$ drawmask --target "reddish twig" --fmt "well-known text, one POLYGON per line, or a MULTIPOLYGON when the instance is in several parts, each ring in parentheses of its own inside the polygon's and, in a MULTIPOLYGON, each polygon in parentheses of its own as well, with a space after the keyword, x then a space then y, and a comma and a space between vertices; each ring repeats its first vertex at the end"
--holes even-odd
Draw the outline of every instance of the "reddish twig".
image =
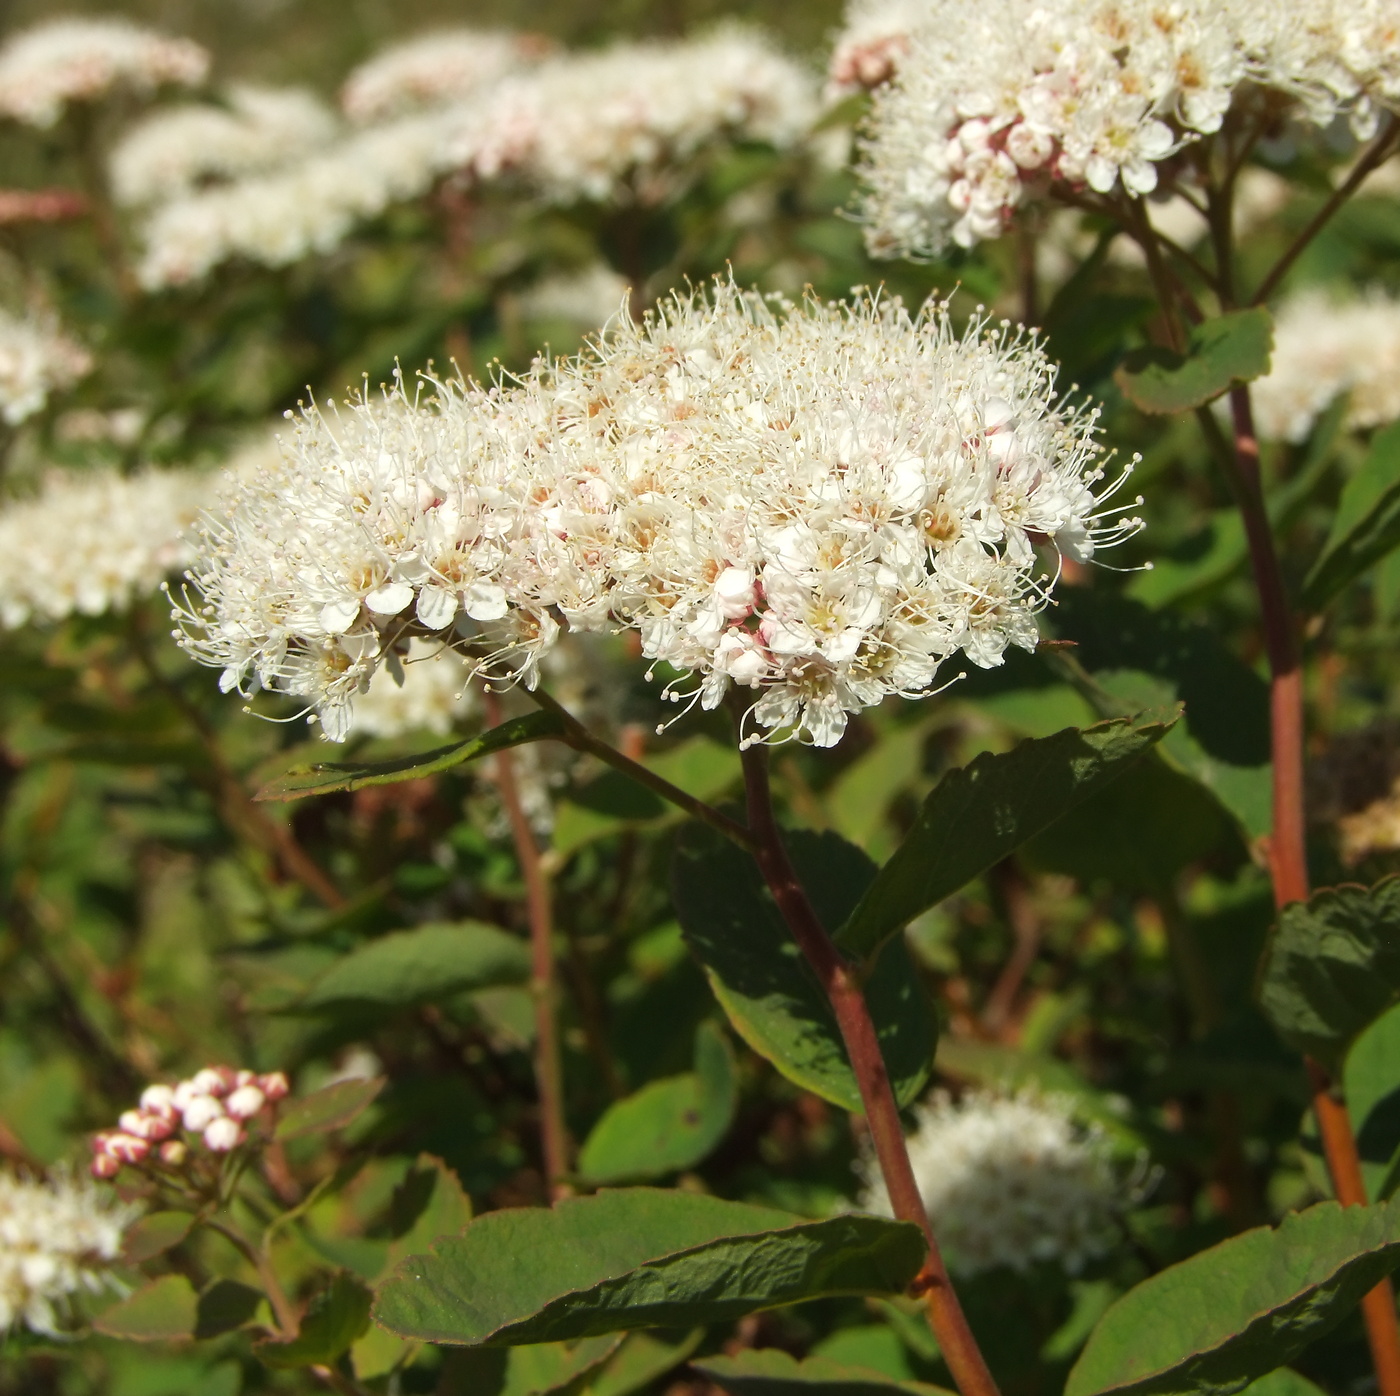
POLYGON ((0 226, 28 222, 53 222, 82 217, 90 211, 89 200, 80 192, 56 187, 39 190, 0 190, 0 226))

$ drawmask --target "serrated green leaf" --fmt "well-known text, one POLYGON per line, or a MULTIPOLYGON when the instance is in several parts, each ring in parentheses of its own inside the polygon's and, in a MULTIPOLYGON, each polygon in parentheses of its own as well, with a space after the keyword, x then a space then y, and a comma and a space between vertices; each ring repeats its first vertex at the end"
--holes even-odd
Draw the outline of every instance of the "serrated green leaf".
POLYGON ((195 1217, 192 1212, 158 1211, 143 1215, 123 1235, 123 1259, 130 1264, 139 1264, 174 1247, 184 1240, 194 1225, 195 1217))
POLYGON ((1306 606, 1320 609, 1352 581, 1400 545, 1400 423, 1394 423, 1375 434, 1363 464, 1343 490, 1328 540, 1304 582, 1303 597, 1306 606))
POLYGON ((894 1379, 878 1371, 817 1356, 799 1361, 781 1349, 748 1349, 731 1355, 717 1355, 693 1361, 692 1366, 734 1396, 949 1396, 946 1389, 918 1381, 894 1379))
POLYGON ((111 1337, 137 1342, 168 1341, 192 1337, 196 1323, 198 1298, 188 1279, 178 1274, 169 1274, 152 1281, 98 1315, 92 1326, 99 1332, 111 1337))
POLYGON ((926 1248, 917 1226, 854 1215, 814 1222, 774 1210, 677 1191, 637 1188, 606 1191, 557 1203, 551 1208, 510 1209, 488 1213, 471 1222, 460 1236, 439 1243, 431 1255, 410 1257, 378 1288, 374 1320, 395 1333, 438 1343, 495 1346, 566 1340, 635 1329, 728 1322, 749 1312, 827 1295, 900 1293, 920 1270, 926 1248))
POLYGON ((1389 1200, 1400 1178, 1400 1004, 1386 1011, 1359 1035, 1347 1053, 1343 1074, 1344 1097, 1351 1119, 1367 1195, 1372 1202, 1389 1200))
POLYGON ((1286 1363, 1343 1319, 1365 1294, 1400 1262, 1400 1211, 1393 1205, 1345 1208, 1325 1201, 1284 1219, 1277 1229, 1260 1227, 1229 1239, 1149 1278, 1114 1303, 1100 1321, 1068 1380, 1065 1396, 1094 1396, 1108 1392, 1129 1396, 1227 1396, 1286 1363))
MULTIPOLYGON (((796 1083, 848 1111, 862 1110, 860 1096, 829 1001, 794 942, 751 857, 709 830, 694 825, 677 844, 672 867, 673 894, 687 944, 704 968, 716 996, 741 1038, 796 1083)), ((878 958, 865 984, 865 994, 897 1098, 905 1105, 918 1097, 927 1081, 937 1040, 937 1022, 901 938, 892 942, 878 958)), ((824 926, 839 925, 874 875, 874 866, 863 853, 834 834, 786 830, 784 838, 796 870, 824 926)))
POLYGON ((379 1094, 386 1083, 385 1077, 368 1079, 352 1079, 334 1083, 283 1108, 275 1133, 277 1139, 284 1141, 327 1132, 343 1127, 357 1117, 379 1094))
POLYGON ((552 712, 540 711, 513 718, 479 736, 456 742, 418 755, 377 762, 315 763, 298 766, 260 789, 254 798, 264 801, 289 801, 317 795, 424 778, 518 745, 549 739, 563 739, 566 729, 562 718, 552 712))
POLYGON ((591 1183, 609 1183, 657 1178, 695 1166, 719 1144, 732 1122, 738 1102, 733 1057, 723 1033, 707 1022, 697 1032, 695 1071, 656 1081, 609 1107, 592 1130, 579 1153, 578 1172, 591 1183))
POLYGON ((1125 395, 1139 410, 1151 414, 1169 414, 1202 406, 1238 384, 1248 382, 1268 372, 1273 344, 1272 315, 1261 306, 1219 316, 1190 329, 1188 349, 1184 355, 1160 348, 1148 348, 1131 351, 1113 377, 1125 395))
POLYGON ((390 1206, 390 1224, 393 1235, 386 1270, 410 1255, 425 1252, 441 1237, 458 1234, 472 1218, 472 1204, 456 1174, 441 1159, 422 1153, 394 1191, 390 1206))
POLYGON ((1259 982, 1259 1003, 1285 1041, 1336 1070, 1354 1039, 1400 998, 1400 878, 1391 877, 1369 889, 1350 885, 1319 891, 1306 902, 1285 906, 1265 951, 1259 982))
POLYGON ((334 1363, 368 1329, 371 1293, 361 1281, 345 1273, 339 1273, 312 1299, 302 1320, 296 1337, 287 1342, 268 1340, 256 1344, 254 1350, 260 1361, 276 1370, 334 1363))
POLYGON ((1023 742, 1005 754, 984 753, 966 767, 948 772, 928 796, 910 833, 882 869, 835 938, 843 951, 865 960, 900 927, 957 890, 1111 782, 1168 732, 1176 720, 1139 715, 1023 742))
POLYGON ((490 925, 471 921, 454 924, 428 925, 383 936, 341 958, 309 988, 298 1008, 313 1011, 346 1004, 371 1004, 386 1007, 405 1007, 441 1000, 467 990, 527 983, 530 971, 529 948, 521 938, 490 925))

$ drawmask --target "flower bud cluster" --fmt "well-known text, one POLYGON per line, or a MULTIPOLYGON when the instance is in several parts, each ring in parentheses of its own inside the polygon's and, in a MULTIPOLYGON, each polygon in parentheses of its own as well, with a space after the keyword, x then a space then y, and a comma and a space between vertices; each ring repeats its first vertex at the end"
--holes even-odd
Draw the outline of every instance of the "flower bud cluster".
POLYGON ((123 1166, 157 1161, 171 1168, 181 1168, 189 1158, 193 1135, 211 1153, 227 1153, 247 1140, 249 1124, 268 1112, 290 1092, 286 1076, 280 1072, 262 1074, 220 1066, 203 1069, 173 1086, 157 1083, 143 1090, 138 1107, 122 1112, 116 1128, 93 1135, 91 1172, 98 1178, 114 1178, 123 1166))
POLYGON ((0 51, 0 114, 39 128, 53 127, 70 103, 98 100, 119 84, 145 94, 166 83, 194 86, 204 82, 210 63, 208 52, 191 41, 173 38, 117 18, 64 18, 37 25, 12 36, 0 51))
POLYGON ((892 79, 909 49, 910 35, 921 19, 928 0, 851 0, 828 62, 828 98, 839 99, 861 91, 871 91, 892 79))
POLYGON ((980 317, 958 334, 941 304, 912 317, 896 300, 790 304, 719 283, 712 295, 679 295, 639 326, 622 316, 575 360, 542 361, 520 382, 491 388, 440 382, 427 400, 396 386, 333 417, 305 410, 281 466, 249 481, 204 528, 192 578, 204 601, 177 609, 187 649, 222 670, 224 690, 276 689, 302 698, 334 740, 349 732, 352 700, 418 636, 463 652, 478 672, 535 686, 541 659, 564 630, 636 629, 644 656, 671 671, 666 696, 713 708, 733 686, 756 693, 750 719, 766 731, 830 746, 852 713, 896 694, 927 694, 942 661, 959 650, 978 666, 1000 665, 1007 645, 1036 646, 1036 615, 1053 583, 1055 550, 1082 561, 1141 526, 1131 517, 1106 522, 1095 412, 1056 398, 1054 370, 1032 336, 980 317))
POLYGON ((35 315, 20 319, 0 311, 0 418, 13 427, 43 409, 51 393, 69 387, 91 371, 92 359, 87 350, 59 330, 51 317, 35 315))

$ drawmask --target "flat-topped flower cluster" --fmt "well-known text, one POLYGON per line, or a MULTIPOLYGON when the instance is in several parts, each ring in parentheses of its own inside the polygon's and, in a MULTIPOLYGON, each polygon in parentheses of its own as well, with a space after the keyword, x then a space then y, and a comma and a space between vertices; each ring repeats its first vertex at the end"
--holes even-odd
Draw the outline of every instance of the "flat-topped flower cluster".
POLYGON ((44 408, 51 393, 71 386, 91 370, 93 361, 88 351, 60 329, 52 316, 34 313, 22 318, 0 311, 0 417, 7 425, 16 426, 44 408))
POLYGON ((837 44, 833 80, 850 85, 864 72, 881 83, 863 149, 864 213, 871 249, 881 255, 936 255, 950 242, 965 246, 1001 235, 1023 197, 1056 183, 1100 193, 1146 194, 1157 187, 1161 161, 1220 129, 1233 102, 1262 92, 1278 114, 1286 108, 1320 126, 1344 114, 1361 137, 1374 130, 1381 111, 1400 104, 1400 27, 1387 0, 1302 0, 1290 5, 1267 5, 1251 0, 1015 0, 923 0, 905 35, 898 32, 899 9, 862 3, 852 13, 852 33, 837 44))
POLYGON ((204 526, 192 579, 203 599, 179 608, 186 647, 223 671, 224 689, 275 689, 302 698, 334 740, 348 732, 352 701, 384 665, 394 671, 415 636, 461 650, 479 672, 532 685, 560 630, 636 629, 653 670, 665 665, 668 697, 713 707, 735 686, 755 692, 747 719, 765 733, 832 745, 852 713, 897 694, 927 694, 943 661, 960 650, 976 665, 998 665, 1008 644, 1033 649, 1058 552, 1081 560, 1140 526, 1134 518, 1105 522, 1095 411, 1056 398, 1054 369, 1032 336, 979 315, 960 333, 941 303, 913 316, 896 300, 793 304, 719 283, 712 294, 679 295, 638 326, 623 318, 575 359, 539 362, 524 379, 491 387, 437 381, 420 397, 399 383, 340 412, 303 411, 279 464, 249 479, 204 526))

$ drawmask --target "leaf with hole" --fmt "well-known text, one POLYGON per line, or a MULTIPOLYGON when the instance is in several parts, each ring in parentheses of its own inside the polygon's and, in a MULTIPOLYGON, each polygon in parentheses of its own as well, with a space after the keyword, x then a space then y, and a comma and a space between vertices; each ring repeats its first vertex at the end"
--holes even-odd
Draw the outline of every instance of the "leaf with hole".
POLYGON ((1371 888, 1349 885, 1318 891, 1309 900, 1284 907, 1265 952, 1259 979, 1259 1003, 1285 1041, 1336 1071, 1353 1041, 1400 998, 1400 878, 1391 877, 1371 888))
POLYGON ((1303 603, 1317 610, 1400 544, 1400 423, 1394 423, 1375 434, 1364 462, 1344 487, 1327 541, 1304 582, 1303 603))
POLYGON ((656 1178, 696 1166, 718 1145, 732 1123, 737 1104, 734 1057, 722 1032, 707 1022, 696 1032, 695 1071, 653 1082, 609 1107, 591 1131, 580 1152, 577 1171, 592 1184, 656 1178))
POLYGON ((547 739, 562 739, 566 731, 563 719, 554 713, 539 711, 509 720, 479 736, 455 742, 422 754, 377 762, 313 763, 296 767, 259 790, 255 798, 264 801, 289 801, 317 795, 425 778, 516 746, 547 739))
POLYGON ((261 1362, 275 1370, 332 1364, 368 1330, 371 1294, 361 1281, 345 1273, 334 1275, 326 1287, 313 1297, 301 1321, 297 1335, 288 1341, 268 1340, 255 1344, 254 1351, 261 1362))
POLYGON ((1113 377, 1125 396, 1141 411, 1151 414, 1169 414, 1202 406, 1237 385, 1256 379, 1268 372, 1273 345, 1273 322, 1267 308, 1257 307, 1221 315, 1192 328, 1185 355, 1152 346, 1130 352, 1113 377))
POLYGON ((385 1077, 367 1079, 352 1079, 334 1083, 283 1108, 275 1133, 276 1138, 284 1141, 332 1131, 350 1123, 364 1111, 382 1091, 386 1083, 385 1077))
POLYGON ((922 1234, 911 1224, 852 1214, 815 1222, 785 1212, 678 1191, 630 1187, 557 1202, 552 1208, 518 1208, 485 1213, 427 1255, 410 1257, 377 1290, 374 1321, 403 1336, 448 1344, 504 1346, 574 1339, 635 1329, 727 1323, 750 1312, 827 1296, 901 1293, 918 1272, 926 1253, 922 1234))
MULTIPOLYGON (((688 946, 703 966, 714 993, 740 1036, 793 1082, 848 1111, 862 1110, 860 1095, 829 1000, 795 944, 751 857, 698 824, 678 842, 672 865, 673 895, 688 946)), ((901 937, 888 945, 875 963, 865 985, 866 998, 897 1099, 905 1105, 917 1098, 927 1081, 937 1040, 937 1022, 901 937)), ((874 865, 864 853, 831 832, 785 831, 784 838, 794 865, 824 926, 840 925, 874 875, 874 865)))
POLYGON ((139 1342, 170 1341, 192 1337, 196 1325, 198 1297, 188 1279, 178 1274, 169 1274, 152 1281, 98 1315, 93 1324, 95 1330, 110 1337, 139 1342))
POLYGON ((948 772, 930 793, 908 835, 865 892, 836 937, 841 949, 865 960, 898 928, 956 891, 1117 778, 1168 732, 1178 718, 1144 714, 1022 742, 1007 753, 984 753, 967 766, 948 772))
POLYGON ((1225 1396, 1282 1366, 1346 1317, 1363 1295, 1400 1263, 1400 1209, 1393 1205, 1345 1208, 1325 1201, 1286 1217, 1276 1229, 1261 1227, 1230 1238, 1150 1277, 1116 1301, 1097 1325, 1068 1380, 1065 1396, 1198 1396, 1199 1392, 1225 1396))
POLYGON ((691 1365, 733 1396, 952 1396, 943 1388, 914 1380, 899 1380, 874 1370, 813 1355, 799 1361, 780 1348, 748 1349, 731 1355, 715 1355, 696 1360, 691 1365))

